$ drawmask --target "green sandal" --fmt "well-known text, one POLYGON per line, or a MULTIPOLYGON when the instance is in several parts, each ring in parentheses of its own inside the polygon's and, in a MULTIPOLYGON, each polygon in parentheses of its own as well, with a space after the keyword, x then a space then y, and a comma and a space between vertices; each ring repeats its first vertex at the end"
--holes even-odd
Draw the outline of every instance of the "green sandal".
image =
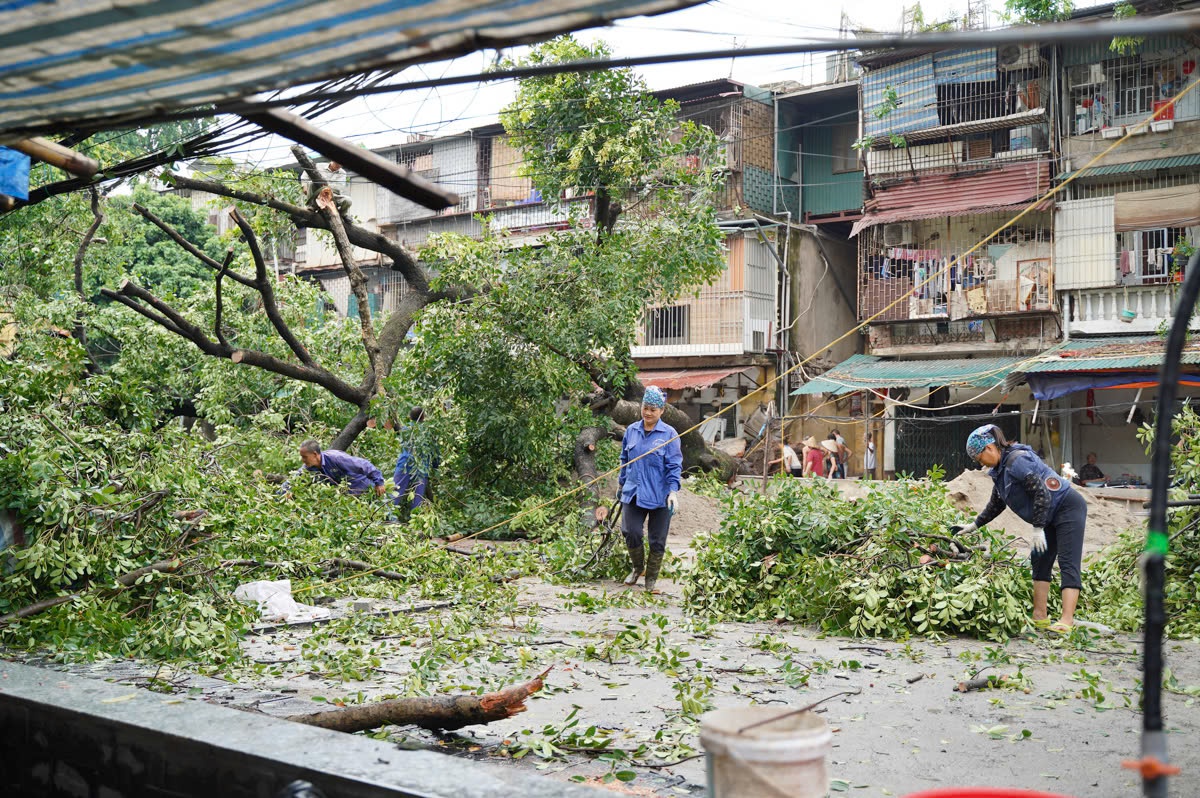
POLYGON ((1030 623, 1034 628, 1044 630, 1050 628, 1053 622, 1048 618, 1044 619, 1031 619, 1030 623))

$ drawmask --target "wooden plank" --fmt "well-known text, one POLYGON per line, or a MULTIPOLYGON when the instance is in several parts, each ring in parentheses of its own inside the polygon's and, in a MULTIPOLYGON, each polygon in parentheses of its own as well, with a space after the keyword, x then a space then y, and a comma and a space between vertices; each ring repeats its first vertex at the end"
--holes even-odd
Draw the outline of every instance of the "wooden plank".
POLYGON ((435 211, 458 205, 461 200, 456 193, 448 191, 421 177, 405 166, 391 162, 372 152, 355 146, 320 129, 303 118, 278 109, 270 109, 261 113, 245 114, 244 118, 269 131, 311 148, 356 173, 402 197, 435 211))

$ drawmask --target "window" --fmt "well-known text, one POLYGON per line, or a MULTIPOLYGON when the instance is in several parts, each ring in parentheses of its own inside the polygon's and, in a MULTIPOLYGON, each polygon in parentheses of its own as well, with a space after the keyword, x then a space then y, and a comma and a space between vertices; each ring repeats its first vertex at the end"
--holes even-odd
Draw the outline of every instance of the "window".
POLYGON ((1188 228, 1176 228, 1172 227, 1148 230, 1118 233, 1119 267, 1123 284, 1151 284, 1168 282, 1172 278, 1174 250, 1180 239, 1187 239, 1188 228))
POLYGON ((689 323, 689 307, 684 305, 661 308, 655 308, 648 311, 645 320, 645 337, 647 346, 688 344, 690 340, 689 323))
POLYGON ((1143 64, 1136 64, 1114 70, 1113 75, 1114 102, 1113 113, 1115 117, 1130 116, 1143 116, 1151 112, 1155 95, 1154 68, 1143 64))
POLYGON ((852 147, 857 138, 858 127, 856 122, 834 125, 832 129, 831 161, 833 174, 840 173, 859 171, 858 152, 852 147))

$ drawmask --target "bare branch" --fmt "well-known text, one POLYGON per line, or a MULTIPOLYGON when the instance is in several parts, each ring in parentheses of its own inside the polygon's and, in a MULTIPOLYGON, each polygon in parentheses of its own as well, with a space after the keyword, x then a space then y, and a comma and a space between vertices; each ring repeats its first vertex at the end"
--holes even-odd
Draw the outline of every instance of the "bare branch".
POLYGON ((106 288, 101 288, 100 294, 133 310, 156 324, 181 337, 188 338, 188 335, 177 327, 164 317, 154 312, 132 299, 106 288))
POLYGON ((229 265, 232 261, 234 256, 232 251, 228 252, 220 270, 215 279, 215 303, 214 326, 214 335, 222 345, 230 346, 222 331, 223 300, 222 287, 222 279, 227 274, 229 265))
MULTIPOLYGON (((207 255, 186 239, 171 226, 143 206, 135 203, 133 209, 161 230, 179 246, 209 267, 218 271, 224 268, 223 264, 207 255)), ((241 284, 252 288, 256 287, 254 281, 236 272, 227 270, 228 276, 241 284)))
MULTIPOLYGON (((392 260, 394 269, 401 272, 410 288, 419 293, 429 293, 430 289, 425 271, 418 265, 410 253, 396 242, 380 234, 351 223, 345 225, 347 237, 352 244, 384 255, 392 260)), ((316 165, 300 146, 293 146, 291 150, 295 158, 312 180, 316 174, 315 185, 327 185, 316 165)), ((320 221, 303 225, 332 231, 321 214, 312 214, 320 221)), ((300 222, 293 216, 293 220, 300 222)))
POLYGON ((257 350, 234 349, 223 343, 213 342, 196 326, 181 316, 178 312, 146 290, 126 280, 122 284, 119 292, 104 291, 105 295, 117 300, 168 330, 190 341, 202 351, 210 356, 229 359, 235 363, 243 363, 287 377, 321 386, 340 399, 360 407, 370 395, 317 365, 296 364, 257 350), (133 300, 138 300, 154 309, 155 313, 133 300))
MULTIPOLYGON (((176 176, 175 186, 240 200, 276 210, 288 215, 295 224, 300 227, 328 230, 328 225, 322 215, 306 208, 263 195, 231 188, 219 182, 176 176)), ((428 278, 411 254, 396 242, 377 232, 353 224, 346 226, 347 235, 353 245, 384 255, 391 260, 394 268, 403 275, 410 288, 421 293, 429 292, 428 278)), ((311 164, 312 160, 304 156, 304 160, 311 164)))
MULTIPOLYGON (((370 386, 371 393, 381 390, 381 381, 384 371, 380 357, 380 348, 375 332, 366 289, 367 279, 358 265, 351 245, 347 237, 341 216, 334 199, 332 189, 325 183, 314 163, 311 168, 305 167, 314 183, 322 185, 315 201, 331 232, 345 272, 349 279, 351 289, 358 303, 363 343, 368 359, 370 371, 364 378, 364 386, 370 386)), ((291 149, 298 157, 303 157, 303 150, 296 145, 291 149)))
POLYGON ((279 312, 274 290, 274 282, 268 270, 256 236, 248 221, 235 209, 232 214, 232 218, 243 234, 252 255, 256 269, 256 287, 262 297, 265 312, 277 332, 302 363, 314 366, 314 360, 306 348, 293 333, 279 312))
POLYGON ((94 220, 84 234, 74 257, 74 278, 75 290, 80 297, 84 299, 83 282, 83 270, 82 270, 84 255, 87 249, 92 242, 96 232, 105 220, 105 216, 100 207, 100 194, 93 187, 90 191, 91 199, 91 210, 94 220))

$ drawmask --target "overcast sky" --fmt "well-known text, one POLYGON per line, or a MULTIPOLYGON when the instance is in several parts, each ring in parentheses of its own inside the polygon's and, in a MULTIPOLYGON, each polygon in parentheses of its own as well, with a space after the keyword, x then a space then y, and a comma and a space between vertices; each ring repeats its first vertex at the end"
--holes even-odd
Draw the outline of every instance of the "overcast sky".
MULTIPOLYGON (((625 19, 610 27, 577 32, 575 36, 588 42, 601 38, 612 46, 615 58, 805 42, 839 36, 843 7, 833 3, 803 0, 768 5, 760 0, 714 0, 703 5, 665 15, 625 19)), ((371 148, 402 143, 412 134, 448 135, 496 121, 498 111, 512 99, 515 88, 512 81, 485 85, 470 84, 371 97, 349 103, 317 121, 331 132, 371 148)), ((824 54, 804 54, 650 66, 637 69, 652 89, 663 89, 727 77, 754 85, 792 80, 806 85, 824 81, 824 54)), ((882 33, 899 32, 903 5, 892 0, 858 0, 847 7, 851 29, 863 27, 882 33)), ((495 50, 408 69, 401 74, 400 81, 482 72, 496 60, 495 50)), ((290 160, 284 143, 276 139, 227 154, 238 160, 265 165, 290 160)), ((967 0, 923 0, 922 9, 927 22, 963 17, 967 10, 967 0)), ((998 28, 1003 0, 990 0, 990 25, 998 28)), ((1094 5, 1100 0, 1077 0, 1076 7, 1094 5)))

